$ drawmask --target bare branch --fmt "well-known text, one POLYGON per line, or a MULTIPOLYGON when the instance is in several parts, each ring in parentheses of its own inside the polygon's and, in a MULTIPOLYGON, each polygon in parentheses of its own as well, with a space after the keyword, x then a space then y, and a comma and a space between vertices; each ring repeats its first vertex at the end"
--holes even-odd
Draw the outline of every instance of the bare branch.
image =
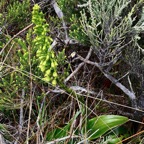
POLYGON ((24 101, 25 91, 26 90, 22 89, 22 93, 20 99, 20 116, 19 120, 18 133, 18 138, 17 136, 16 140, 14 144, 17 144, 19 139, 21 135, 24 122, 24 120, 23 115, 24 117, 23 109, 24 101))
MULTIPOLYGON (((70 89, 74 90, 74 91, 79 93, 79 94, 84 92, 85 93, 96 95, 99 93, 89 90, 88 90, 85 88, 78 86, 71 86, 70 89)), ((65 93, 65 91, 61 89, 53 89, 55 90, 50 90, 50 92, 57 93, 62 93, 60 94, 65 93)), ((47 95, 49 92, 49 91, 45 94, 47 95)))
POLYGON ((22 129, 24 121, 23 114, 24 116, 23 112, 24 98, 25 94, 25 90, 23 88, 22 91, 21 100, 20 105, 21 103, 20 109, 20 113, 19 126, 19 134, 23 133, 22 132, 22 129))
MULTIPOLYGON (((66 78, 64 82, 67 83, 65 82, 69 81, 69 79, 73 77, 79 70, 85 63, 86 62, 81 62, 83 63, 80 63, 76 69, 66 78)), ((91 47, 86 57, 86 61, 87 60, 90 58, 92 51, 91 47)))
POLYGON ((58 142, 66 140, 72 138, 70 139, 79 138, 79 136, 72 136, 70 135, 68 136, 54 140, 55 141, 46 142, 46 144, 56 144, 58 142))
POLYGON ((65 31, 65 38, 68 44, 69 39, 67 29, 66 24, 63 17, 64 15, 62 11, 59 7, 56 1, 55 0, 51 0, 53 1, 51 3, 57 15, 62 21, 63 27, 65 31))
POLYGON ((129 75, 128 76, 128 80, 130 87, 131 90, 134 94, 134 92, 131 81, 129 75))
POLYGON ((106 78, 107 78, 114 84, 124 92, 129 98, 132 102, 132 106, 135 107, 137 107, 136 102, 136 97, 134 93, 128 89, 115 78, 108 73, 104 71, 100 65, 98 63, 90 61, 85 59, 80 56, 79 55, 79 59, 85 62, 86 63, 93 65, 95 65, 98 69, 99 67, 99 70, 103 73, 106 78))

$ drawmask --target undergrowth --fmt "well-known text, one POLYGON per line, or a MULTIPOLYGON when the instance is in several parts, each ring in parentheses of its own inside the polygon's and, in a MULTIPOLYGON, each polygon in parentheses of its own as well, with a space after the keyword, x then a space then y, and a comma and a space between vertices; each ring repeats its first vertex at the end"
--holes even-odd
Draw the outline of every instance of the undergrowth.
POLYGON ((27 0, 23 1, 16 0, 8 1, 1 0, 0 5, 0 78, 1 79, 0 86, 0 144, 2 140, 7 144, 12 143, 18 144, 23 143, 29 144, 56 143, 78 144, 83 143, 116 144, 121 144, 126 141, 129 143, 143 143, 143 121, 141 121, 143 114, 143 105, 142 101, 143 87, 143 47, 142 40, 144 28, 143 27, 144 20, 143 1, 111 0, 97 1, 99 0, 72 0, 62 0, 44 3, 52 8, 50 12, 42 7, 32 1, 27 0), (136 107, 131 107, 130 102, 130 93, 137 96, 136 107), (59 20, 58 13, 63 13, 64 17, 59 20), (64 38, 68 32, 69 37, 66 43, 64 38), (62 26, 65 21, 66 27, 62 26), (124 87, 129 94, 125 93, 124 87), (128 6, 131 9, 127 10, 128 6), (128 95, 129 99, 125 96, 128 95))

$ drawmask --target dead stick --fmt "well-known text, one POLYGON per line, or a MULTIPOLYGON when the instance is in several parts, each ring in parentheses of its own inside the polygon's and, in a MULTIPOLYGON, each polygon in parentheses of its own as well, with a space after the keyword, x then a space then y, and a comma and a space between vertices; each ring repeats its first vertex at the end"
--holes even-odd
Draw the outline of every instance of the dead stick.
MULTIPOLYGON (((85 63, 86 62, 81 62, 83 63, 80 63, 76 69, 66 78, 64 82, 67 83, 65 82, 69 81, 69 79, 73 77, 79 70, 85 63)), ((85 59, 88 60, 90 58, 92 51, 91 47, 85 59)))

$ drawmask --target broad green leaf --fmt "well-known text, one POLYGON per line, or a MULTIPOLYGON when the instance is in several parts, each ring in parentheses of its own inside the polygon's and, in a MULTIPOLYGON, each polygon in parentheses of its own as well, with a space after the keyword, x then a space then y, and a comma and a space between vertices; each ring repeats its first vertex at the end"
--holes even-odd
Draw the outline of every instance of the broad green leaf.
POLYGON ((113 128, 123 124, 127 122, 128 120, 128 118, 123 116, 113 115, 101 115, 103 116, 96 117, 89 120, 88 121, 86 125, 86 130, 84 129, 87 133, 89 137, 89 140, 95 139, 101 136, 105 133, 113 128))

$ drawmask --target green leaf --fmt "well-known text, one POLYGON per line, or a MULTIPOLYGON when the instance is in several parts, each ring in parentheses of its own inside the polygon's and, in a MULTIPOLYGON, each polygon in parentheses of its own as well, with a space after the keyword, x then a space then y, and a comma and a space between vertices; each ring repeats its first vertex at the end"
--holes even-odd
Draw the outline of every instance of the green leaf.
POLYGON ((57 128, 53 130, 47 134, 47 139, 46 137, 47 141, 49 141, 60 138, 64 137, 68 135, 69 135, 70 128, 73 121, 77 118, 80 113, 80 111, 76 112, 76 113, 72 119, 71 119, 67 125, 62 128, 57 128))
POLYGON ((128 118, 123 116, 113 115, 101 115, 103 116, 96 117, 89 120, 88 121, 86 127, 86 131, 83 132, 87 132, 89 137, 89 140, 92 140, 97 138, 101 136, 105 133, 113 128, 123 124, 127 122, 128 120, 128 118))
POLYGON ((66 127, 61 128, 57 128, 52 131, 51 132, 47 134, 47 140, 49 141, 54 139, 61 138, 67 136, 70 129, 70 123, 65 126, 66 127))

